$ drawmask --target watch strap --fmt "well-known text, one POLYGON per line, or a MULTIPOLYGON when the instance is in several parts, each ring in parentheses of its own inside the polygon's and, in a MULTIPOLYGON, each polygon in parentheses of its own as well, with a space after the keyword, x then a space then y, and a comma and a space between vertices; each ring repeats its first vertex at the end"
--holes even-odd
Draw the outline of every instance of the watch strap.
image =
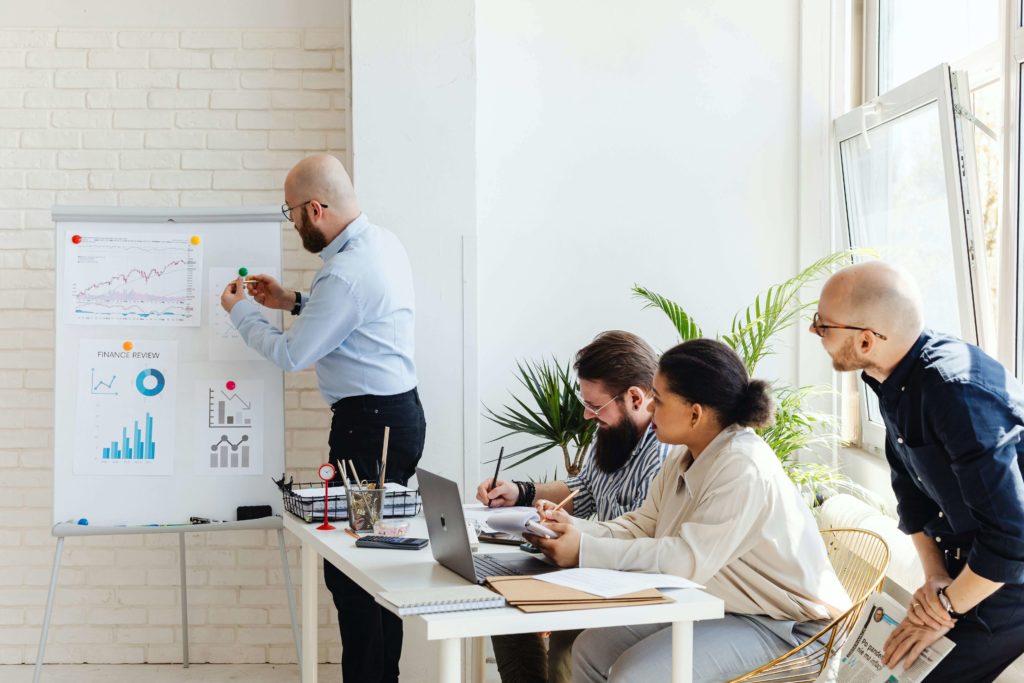
POLYGON ((965 617, 965 613, 957 612, 954 607, 949 597, 946 592, 946 587, 942 587, 937 590, 937 595, 941 603, 951 618, 958 619, 965 617))
POLYGON ((295 303, 291 311, 291 315, 297 315, 300 313, 302 306, 302 295, 300 291, 296 290, 295 293, 295 303))

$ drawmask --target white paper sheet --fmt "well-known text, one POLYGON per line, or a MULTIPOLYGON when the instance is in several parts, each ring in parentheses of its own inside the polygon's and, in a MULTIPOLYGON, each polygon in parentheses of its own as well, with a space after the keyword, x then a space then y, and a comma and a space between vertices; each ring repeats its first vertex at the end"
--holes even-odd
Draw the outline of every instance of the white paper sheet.
MULTIPOLYGON (((294 495, 303 498, 321 498, 325 495, 322 487, 311 487, 309 488, 297 489, 293 490, 294 495)), ((412 491, 409 487, 403 486, 394 482, 385 482, 385 492, 403 492, 412 491)), ((345 486, 331 486, 329 492, 329 497, 341 496, 345 495, 345 486)))
POLYGON ((554 572, 537 575, 535 579, 593 594, 605 598, 610 598, 653 588, 704 588, 684 578, 672 575, 642 573, 593 568, 573 568, 554 572))

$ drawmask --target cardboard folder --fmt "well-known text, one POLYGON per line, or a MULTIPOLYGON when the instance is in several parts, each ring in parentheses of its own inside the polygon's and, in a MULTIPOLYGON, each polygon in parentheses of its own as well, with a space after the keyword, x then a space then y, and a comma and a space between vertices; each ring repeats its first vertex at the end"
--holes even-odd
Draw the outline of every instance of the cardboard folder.
POLYGON ((487 581, 491 588, 506 598, 507 602, 525 612, 539 612, 620 607, 669 603, 674 601, 653 588, 612 598, 604 598, 592 594, 538 580, 532 577, 520 576, 489 577, 487 581))

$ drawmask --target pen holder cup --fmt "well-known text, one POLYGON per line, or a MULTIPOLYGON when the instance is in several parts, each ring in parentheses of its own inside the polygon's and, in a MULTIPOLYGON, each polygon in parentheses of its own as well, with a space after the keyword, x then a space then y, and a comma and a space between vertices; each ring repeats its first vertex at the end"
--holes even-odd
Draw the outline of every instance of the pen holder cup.
POLYGON ((378 488, 367 488, 350 485, 346 488, 349 527, 353 530, 360 533, 369 533, 373 532, 374 525, 381 520, 384 494, 384 489, 378 488))

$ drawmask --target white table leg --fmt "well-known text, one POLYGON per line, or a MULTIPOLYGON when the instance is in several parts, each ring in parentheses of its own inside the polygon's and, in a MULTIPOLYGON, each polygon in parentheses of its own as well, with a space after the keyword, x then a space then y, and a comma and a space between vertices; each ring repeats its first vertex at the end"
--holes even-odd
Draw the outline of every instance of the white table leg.
POLYGON ((302 602, 302 617, 301 679, 302 683, 316 683, 317 679, 318 649, 318 611, 317 607, 318 585, 318 579, 317 566, 319 557, 314 548, 308 544, 303 544, 301 550, 302 602))
POLYGON ((486 641, 485 637, 478 637, 473 639, 473 670, 472 683, 485 683, 486 673, 486 641))
POLYGON ((440 649, 439 683, 461 683, 461 639, 455 638, 444 639, 439 641, 440 649))
POLYGON ((692 683, 693 653, 693 622, 689 621, 672 622, 672 683, 692 683))

